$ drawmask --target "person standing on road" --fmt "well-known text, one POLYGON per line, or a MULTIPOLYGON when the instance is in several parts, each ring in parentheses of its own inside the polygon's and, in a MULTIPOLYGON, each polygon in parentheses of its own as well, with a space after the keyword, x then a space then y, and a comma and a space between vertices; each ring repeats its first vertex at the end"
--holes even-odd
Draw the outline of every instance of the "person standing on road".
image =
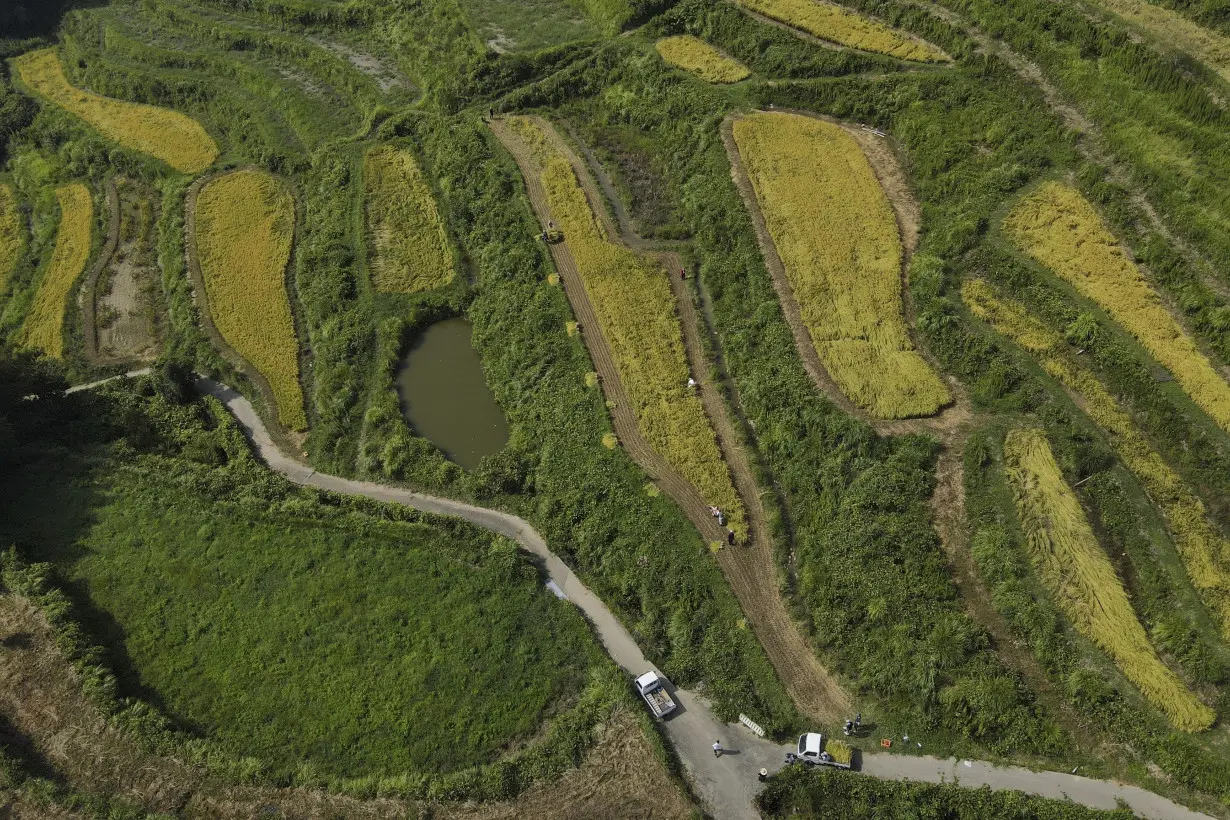
POLYGON ((715 757, 720 757, 723 750, 720 740, 715 740, 715 741, 712 747, 714 752, 715 757))

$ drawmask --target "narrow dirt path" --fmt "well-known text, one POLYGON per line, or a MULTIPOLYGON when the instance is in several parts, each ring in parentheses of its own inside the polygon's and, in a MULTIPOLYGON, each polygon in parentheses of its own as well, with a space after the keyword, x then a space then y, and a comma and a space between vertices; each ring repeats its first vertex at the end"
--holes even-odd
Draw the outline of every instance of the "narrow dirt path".
MULTIPOLYGON (((689 366, 736 488, 748 514, 750 537, 745 545, 718 550, 717 559, 752 628, 787 691, 802 713, 831 726, 852 714, 852 702, 837 680, 821 665, 801 626, 792 618, 779 591, 772 543, 758 485, 718 386, 711 378, 692 298, 685 281, 675 274, 685 266, 675 252, 656 252, 675 297, 689 366)), ((708 513, 708 507, 687 481, 661 481, 663 467, 674 472, 644 441, 609 355, 565 239, 550 247, 574 311, 585 329, 583 334, 610 403, 616 432, 631 456, 671 495, 707 539, 721 543, 725 534, 708 513), (679 482, 687 485, 677 494, 679 482)), ((609 238, 642 250, 651 244, 630 232, 630 226, 624 219, 618 228, 612 224, 590 169, 545 121, 543 130, 552 135, 557 148, 568 158, 609 238)), ((545 225, 551 218, 534 161, 516 135, 497 120, 491 127, 519 163, 537 217, 545 225)), ((598 181, 611 197, 616 194, 609 180, 599 174, 598 181)))
POLYGON ((97 285, 102 273, 110 262, 118 246, 121 218, 119 197, 116 177, 110 176, 106 183, 106 198, 108 210, 108 225, 106 239, 102 250, 88 273, 79 297, 82 314, 82 331, 85 356, 92 365, 108 364, 102 361, 99 352, 99 337, 97 323, 97 285))

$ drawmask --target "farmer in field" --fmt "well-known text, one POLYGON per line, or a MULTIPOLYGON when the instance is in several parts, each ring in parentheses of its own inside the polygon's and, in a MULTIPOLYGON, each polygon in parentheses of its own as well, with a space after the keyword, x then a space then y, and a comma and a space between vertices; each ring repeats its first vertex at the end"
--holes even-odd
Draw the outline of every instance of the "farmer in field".
POLYGON ((712 746, 714 753, 715 757, 720 757, 723 750, 720 740, 716 740, 712 746))

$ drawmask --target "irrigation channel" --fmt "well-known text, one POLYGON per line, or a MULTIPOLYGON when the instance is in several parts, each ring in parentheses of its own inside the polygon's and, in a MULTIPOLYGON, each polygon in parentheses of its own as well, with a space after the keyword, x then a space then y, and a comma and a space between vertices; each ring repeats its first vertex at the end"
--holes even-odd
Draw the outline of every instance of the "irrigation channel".
MULTIPOLYGON (((230 411, 265 465, 296 485, 402 505, 427 513, 460 518, 489 531, 513 539, 536 558, 554 592, 580 608, 608 655, 631 676, 653 668, 620 621, 547 545, 541 535, 525 520, 504 512, 382 484, 353 480, 318 472, 286 454, 277 445, 250 402, 235 389, 200 376, 194 385, 200 393, 215 397, 230 411)), ((763 767, 774 773, 782 767, 789 747, 759 738, 740 724, 727 724, 715 715, 704 698, 688 689, 671 688, 680 708, 661 724, 708 815, 718 820, 754 820, 759 816, 752 803, 760 787, 756 772, 763 767), (709 746, 720 738, 727 753, 716 759, 709 746)), ((1066 799, 1094 808, 1111 809, 1122 803, 1140 816, 1152 820, 1214 820, 1208 815, 1196 812, 1139 787, 1056 772, 997 765, 983 761, 884 753, 863 756, 859 771, 882 780, 955 783, 972 788, 987 786, 994 790, 1016 790, 1049 798, 1066 799)), ((115 380, 148 375, 149 367, 69 389, 68 394, 88 390, 115 380)))
POLYGON ((471 344, 472 325, 464 319, 454 318, 432 324, 417 336, 404 358, 397 375, 397 387, 403 415, 410 427, 437 446, 449 458, 467 470, 476 469, 483 456, 495 454, 505 447, 509 439, 508 424, 485 382, 479 359, 471 344))

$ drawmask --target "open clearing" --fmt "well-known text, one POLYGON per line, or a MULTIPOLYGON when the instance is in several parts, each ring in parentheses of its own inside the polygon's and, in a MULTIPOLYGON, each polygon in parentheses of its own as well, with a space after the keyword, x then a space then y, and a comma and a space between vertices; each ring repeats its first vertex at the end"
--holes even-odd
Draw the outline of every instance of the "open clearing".
POLYGON ((1004 445, 1006 468, 1033 562, 1042 580, 1074 626, 1112 656, 1125 675, 1181 730, 1192 732, 1207 729, 1216 717, 1214 711, 1201 703, 1156 654, 1109 559, 1101 549, 1077 499, 1064 480, 1043 432, 1032 429, 1015 429, 1009 432, 1004 445))
POLYGON ((68 297, 74 284, 84 270, 90 252, 93 221, 93 203, 90 191, 84 184, 75 183, 56 188, 56 196, 60 210, 60 219, 53 254, 40 282, 33 307, 23 324, 22 337, 26 347, 39 350, 54 358, 61 358, 64 353, 63 323, 68 297))
POLYGON ((891 206, 857 143, 838 126, 809 117, 777 113, 756 113, 734 121, 734 138, 813 343, 826 369, 846 396, 877 418, 892 419, 932 415, 952 400, 947 388, 911 343, 904 318, 901 239, 891 206))
POLYGON ((1092 206, 1075 189, 1057 182, 1047 182, 1019 202, 1005 219, 1004 230, 1032 256, 1110 314, 1133 335, 1158 362, 1167 368, 1196 404, 1220 426, 1230 432, 1230 386, 1174 318, 1154 290, 1115 239, 1092 206))
POLYGON ((429 186, 412 153, 406 149, 386 145, 369 149, 364 159, 365 208, 370 267, 376 288, 384 292, 411 293, 441 286, 451 281, 456 274, 449 240, 429 186))
POLYGON ((751 73, 745 66, 699 38, 688 35, 680 35, 661 39, 655 43, 655 48, 661 57, 669 64, 694 74, 708 82, 722 84, 734 83, 746 78, 751 73))
POLYGON ((278 420, 290 430, 304 430, 307 425, 299 379, 298 344, 285 281, 294 235, 295 206, 293 198, 280 181, 268 173, 244 169, 212 179, 200 191, 196 199, 194 244, 205 286, 211 320, 227 343, 268 380, 277 406, 278 420))
POLYGON ((799 29, 823 40, 859 50, 886 54, 900 59, 924 62, 943 62, 949 59, 943 52, 931 45, 903 32, 892 29, 880 22, 823 0, 737 0, 738 4, 766 17, 799 29))
POLYGON ((128 148, 150 155, 185 173, 194 174, 209 166, 219 153, 213 140, 195 120, 178 112, 152 106, 112 99, 75 88, 69 83, 53 48, 24 54, 14 61, 23 82, 47 99, 81 118, 111 139, 128 148))

